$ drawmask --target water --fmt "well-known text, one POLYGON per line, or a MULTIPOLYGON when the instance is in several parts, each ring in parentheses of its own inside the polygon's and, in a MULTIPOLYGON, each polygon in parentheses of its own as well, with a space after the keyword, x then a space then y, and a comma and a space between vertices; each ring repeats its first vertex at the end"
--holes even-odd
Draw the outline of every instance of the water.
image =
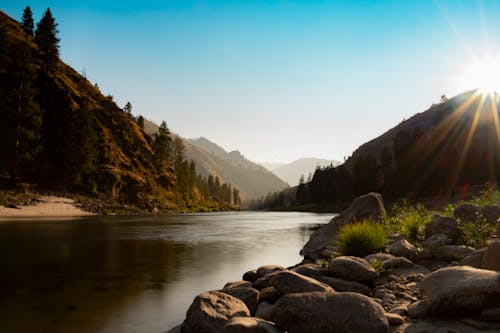
POLYGON ((0 332, 164 332, 181 322, 194 297, 204 291, 222 288, 225 282, 239 280, 245 271, 267 264, 293 265, 302 260, 298 252, 316 226, 328 222, 334 214, 255 212, 222 213, 135 217, 95 217, 75 219, 0 221, 0 332))

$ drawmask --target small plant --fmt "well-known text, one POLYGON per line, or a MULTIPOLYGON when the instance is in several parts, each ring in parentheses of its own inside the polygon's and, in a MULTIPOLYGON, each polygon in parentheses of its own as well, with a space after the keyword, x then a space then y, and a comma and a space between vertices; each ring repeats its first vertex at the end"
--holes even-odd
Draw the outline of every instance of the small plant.
POLYGON ((364 221, 364 222, 353 224, 349 224, 342 227, 339 232, 339 239, 337 244, 338 250, 342 255, 350 255, 359 257, 363 257, 370 254, 382 251, 385 247, 385 239, 386 235, 383 226, 372 222, 364 221))
POLYGON ((369 263, 374 269, 377 273, 378 274, 379 274, 385 271, 385 270, 383 266, 383 262, 382 260, 372 259, 369 263))
POLYGON ((413 243, 418 243, 424 240, 425 235, 424 234, 425 225, 428 221, 427 217, 424 215, 416 213, 418 214, 409 215, 404 218, 402 224, 401 228, 401 232, 409 242, 413 243))
POLYGON ((468 222, 462 223, 460 227, 463 233, 465 241, 465 244, 473 247, 477 249, 484 247, 486 244, 488 239, 495 230, 495 225, 488 222, 486 218, 480 214, 478 214, 476 222, 468 222))

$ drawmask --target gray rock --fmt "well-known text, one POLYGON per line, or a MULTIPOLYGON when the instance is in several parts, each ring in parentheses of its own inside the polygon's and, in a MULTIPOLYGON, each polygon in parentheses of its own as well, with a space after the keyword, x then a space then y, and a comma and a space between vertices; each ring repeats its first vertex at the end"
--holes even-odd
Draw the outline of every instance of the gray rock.
POLYGON ((434 215, 431 221, 426 224, 425 229, 425 235, 426 239, 434 235, 441 234, 445 234, 454 241, 462 240, 462 232, 459 227, 459 222, 456 218, 448 217, 442 217, 438 215, 434 215))
POLYGON ((286 270, 286 268, 281 266, 275 265, 266 265, 258 268, 256 272, 257 274, 257 279, 268 276, 269 275, 275 272, 279 271, 286 270))
MULTIPOLYGON (((430 274, 420 283, 419 287, 426 298, 424 302, 427 308, 426 313, 431 316, 459 316, 464 314, 471 315, 480 313, 483 309, 490 308, 500 307, 500 273, 494 271, 478 269, 466 266, 458 266, 440 269, 430 274)), ((408 312, 411 314, 410 307, 408 312)))
POLYGON ((431 236, 421 243, 422 247, 428 249, 432 249, 443 246, 443 245, 447 245, 451 244, 451 239, 445 234, 436 234, 431 236))
POLYGON ((390 273, 397 276, 401 276, 406 278, 409 277, 420 274, 426 275, 430 273, 428 269, 423 266, 419 265, 414 265, 411 267, 400 267, 393 269, 390 273))
POLYGON ((227 294, 239 299, 245 303, 250 312, 250 314, 254 314, 259 300, 259 291, 252 287, 240 287, 224 288, 222 291, 227 294))
POLYGON ((261 318, 265 320, 271 320, 271 315, 274 305, 267 302, 262 302, 258 305, 257 309, 255 313, 255 317, 261 318))
POLYGON ((487 246, 484 256, 482 265, 484 269, 492 270, 496 271, 500 271, 500 241, 496 240, 496 241, 489 242, 491 243, 487 246))
POLYGON ((320 277, 328 275, 329 273, 328 269, 319 265, 315 263, 310 263, 306 264, 300 265, 291 269, 293 271, 303 275, 314 279, 319 280, 320 277))
POLYGON ((466 266, 470 266, 476 268, 483 268, 483 261, 486 250, 486 248, 482 248, 471 253, 460 262, 460 265, 466 266))
POLYGON ((393 243, 389 246, 389 252, 395 256, 400 257, 413 258, 414 254, 415 254, 416 250, 415 246, 414 246, 406 240, 402 239, 397 241, 393 243))
POLYGON ((429 304, 425 301, 421 300, 413 303, 407 308, 408 315, 413 318, 422 318, 428 316, 430 311, 429 310, 429 304))
POLYGON ((361 258, 352 256, 342 256, 334 259, 330 262, 329 266, 329 270, 333 277, 341 278, 347 280, 354 281, 366 284, 372 284, 376 280, 378 276, 376 272, 372 266, 365 260, 361 258))
POLYGON ((182 324, 181 329, 182 333, 196 333, 200 332, 209 333, 218 333, 222 331, 228 319, 235 317, 248 317, 250 314, 248 309, 244 302, 234 297, 219 291, 210 291, 201 294, 196 297, 187 312, 186 318, 182 324))
POLYGON ((257 270, 252 270, 245 272, 242 278, 242 279, 246 281, 252 282, 252 283, 256 281, 258 277, 257 276, 257 270))
POLYGON ((481 208, 480 212, 483 217, 490 223, 495 225, 498 221, 500 217, 500 207, 492 205, 493 206, 485 206, 481 208))
POLYGON ((223 333, 285 333, 282 329, 278 328, 275 324, 269 321, 264 320, 260 318, 250 317, 236 317, 229 320, 224 328, 223 333))
POLYGON ((281 271, 274 273, 270 276, 270 284, 282 293, 287 294, 291 293, 308 292, 334 292, 334 290, 328 285, 313 279, 297 273, 292 271, 287 270, 285 271, 281 271))
POLYGON ((281 297, 284 295, 282 292, 278 291, 275 287, 271 286, 270 286, 263 288, 260 292, 259 296, 259 300, 263 302, 274 303, 281 297))
POLYGON ((368 295, 371 293, 371 289, 365 285, 361 283, 355 281, 351 281, 339 278, 332 277, 328 276, 321 276, 319 281, 327 284, 332 287, 335 291, 344 292, 354 292, 359 293, 364 295, 368 295))
POLYGON ((363 258, 368 262, 377 261, 381 261, 381 262, 385 261, 389 259, 395 258, 395 256, 387 253, 374 253, 376 254, 371 254, 363 258))
POLYGON ((399 325, 403 324, 405 320, 404 319, 401 315, 394 313, 385 313, 385 315, 388 321, 389 325, 399 325))
POLYGON ((446 245, 439 247, 432 250, 435 257, 439 260, 451 261, 456 260, 460 261, 476 250, 472 247, 461 245, 446 245))
POLYGON ((388 330, 388 322, 382 307, 370 298, 356 293, 336 293, 314 292, 312 293, 303 293, 289 294, 284 296, 276 303, 272 312, 273 321, 289 333, 305 333, 357 332, 386 333, 388 330))
POLYGON ((382 264, 382 268, 386 270, 391 270, 396 268, 405 267, 411 267, 414 265, 413 262, 403 257, 393 257, 393 258, 385 260, 382 264))
POLYGON ((477 219, 478 214, 480 211, 480 207, 477 206, 472 204, 462 204, 461 206, 457 207, 454 211, 454 216, 462 221, 467 222, 475 222, 477 219))
POLYGON ((301 250, 301 254, 306 258, 312 259, 313 261, 321 257, 321 252, 333 244, 336 236, 339 230, 343 225, 350 224, 363 220, 367 220, 378 221, 385 217, 385 210, 383 204, 383 200, 381 195, 377 193, 370 193, 356 198, 346 210, 331 220, 331 222, 317 230, 312 234, 309 240, 301 250))

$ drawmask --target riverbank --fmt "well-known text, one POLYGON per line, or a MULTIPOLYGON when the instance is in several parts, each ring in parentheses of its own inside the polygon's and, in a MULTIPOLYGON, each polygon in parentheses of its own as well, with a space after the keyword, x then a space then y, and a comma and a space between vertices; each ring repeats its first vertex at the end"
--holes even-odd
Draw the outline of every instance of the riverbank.
POLYGON ((7 206, 0 206, 0 218, 23 217, 43 217, 47 216, 62 217, 73 217, 94 215, 93 213, 82 209, 73 199, 57 196, 41 195, 29 201, 29 204, 21 204, 17 205, 12 203, 7 206))

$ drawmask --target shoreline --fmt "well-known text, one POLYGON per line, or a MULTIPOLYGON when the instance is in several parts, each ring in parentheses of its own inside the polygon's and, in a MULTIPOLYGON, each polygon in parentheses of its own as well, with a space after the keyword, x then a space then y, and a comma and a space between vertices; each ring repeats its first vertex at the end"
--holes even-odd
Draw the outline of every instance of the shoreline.
POLYGON ((69 198, 51 195, 42 195, 37 197, 35 205, 16 205, 13 207, 0 206, 0 220, 3 220, 13 218, 20 218, 24 217, 28 218, 49 217, 74 217, 91 216, 96 214, 81 209, 78 205, 75 200, 69 198))

